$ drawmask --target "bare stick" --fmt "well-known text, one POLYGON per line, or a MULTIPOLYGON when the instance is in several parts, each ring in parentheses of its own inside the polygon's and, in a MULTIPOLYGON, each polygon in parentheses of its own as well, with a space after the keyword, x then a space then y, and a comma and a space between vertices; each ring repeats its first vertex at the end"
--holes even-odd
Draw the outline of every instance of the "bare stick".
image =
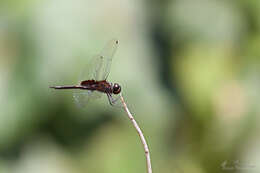
POLYGON ((148 173, 152 173, 152 169, 151 165, 150 154, 148 146, 144 136, 139 126, 130 112, 120 92, 120 98, 123 104, 123 107, 127 114, 129 119, 130 119, 138 134, 139 135, 144 148, 146 160, 147 172, 148 173))

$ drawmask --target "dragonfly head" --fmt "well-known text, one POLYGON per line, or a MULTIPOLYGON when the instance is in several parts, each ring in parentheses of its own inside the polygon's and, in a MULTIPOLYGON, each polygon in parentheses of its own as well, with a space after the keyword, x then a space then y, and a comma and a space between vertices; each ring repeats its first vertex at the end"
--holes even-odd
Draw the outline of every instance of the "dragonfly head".
POLYGON ((115 83, 114 82, 113 89, 113 94, 119 94, 121 91, 121 86, 119 84, 115 83))

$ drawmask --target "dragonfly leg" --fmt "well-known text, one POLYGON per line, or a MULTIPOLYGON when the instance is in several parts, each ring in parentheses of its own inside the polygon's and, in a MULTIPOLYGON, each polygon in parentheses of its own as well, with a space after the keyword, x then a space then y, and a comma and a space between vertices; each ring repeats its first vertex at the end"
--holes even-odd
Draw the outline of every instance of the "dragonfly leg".
POLYGON ((108 92, 107 95, 110 105, 113 106, 113 98, 112 97, 108 92))
POLYGON ((116 97, 118 98, 112 98, 112 103, 114 104, 118 101, 120 97, 116 97))
POLYGON ((119 96, 115 98, 114 99, 110 93, 107 93, 107 94, 109 101, 110 105, 113 106, 117 106, 118 102, 118 100, 121 98, 119 96))

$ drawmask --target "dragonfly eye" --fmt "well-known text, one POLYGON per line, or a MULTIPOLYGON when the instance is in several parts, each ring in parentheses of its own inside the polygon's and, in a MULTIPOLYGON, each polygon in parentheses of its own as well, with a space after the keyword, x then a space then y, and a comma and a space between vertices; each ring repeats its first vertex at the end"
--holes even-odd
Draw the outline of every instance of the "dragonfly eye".
POLYGON ((113 94, 119 94, 121 92, 121 88, 119 84, 115 83, 113 86, 113 94))

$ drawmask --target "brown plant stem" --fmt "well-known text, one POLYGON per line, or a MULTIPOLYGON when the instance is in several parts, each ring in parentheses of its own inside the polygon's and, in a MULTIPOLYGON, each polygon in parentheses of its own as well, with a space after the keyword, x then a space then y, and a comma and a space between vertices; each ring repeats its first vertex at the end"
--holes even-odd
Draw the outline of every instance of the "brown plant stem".
POLYGON ((128 117, 132 123, 136 130, 140 138, 144 148, 146 160, 147 172, 148 173, 152 173, 152 169, 151 164, 150 154, 148 146, 144 136, 139 126, 132 115, 127 106, 125 102, 123 97, 122 96, 120 92, 120 98, 123 105, 123 107, 128 116, 128 117))

